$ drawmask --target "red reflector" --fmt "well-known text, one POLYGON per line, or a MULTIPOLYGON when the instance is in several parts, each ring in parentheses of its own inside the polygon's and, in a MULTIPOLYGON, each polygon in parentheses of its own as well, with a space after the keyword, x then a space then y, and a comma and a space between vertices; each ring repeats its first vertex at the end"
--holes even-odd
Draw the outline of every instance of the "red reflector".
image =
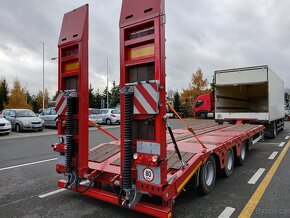
POLYGON ((148 155, 147 157, 147 161, 150 162, 152 161, 152 157, 148 155))

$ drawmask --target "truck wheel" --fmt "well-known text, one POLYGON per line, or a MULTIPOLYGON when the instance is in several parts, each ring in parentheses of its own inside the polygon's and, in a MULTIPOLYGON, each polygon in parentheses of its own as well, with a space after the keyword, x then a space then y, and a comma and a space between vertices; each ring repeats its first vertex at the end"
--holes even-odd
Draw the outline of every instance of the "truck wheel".
POLYGON ((246 157, 247 147, 245 142, 243 142, 241 148, 240 155, 237 159, 237 161, 240 166, 243 165, 246 157))
POLYGON ((199 192, 204 195, 210 193, 213 189, 215 184, 216 174, 216 165, 214 157, 211 155, 203 165, 201 166, 199 178, 199 192))
POLYGON ((234 167, 234 153, 232 148, 228 150, 226 156, 226 162, 223 172, 224 172, 224 176, 227 177, 228 177, 232 174, 234 167))
POLYGON ((21 132, 21 129, 20 124, 16 124, 15 127, 16 132, 21 132))
POLYGON ((203 119, 204 119, 208 116, 205 115, 207 114, 203 112, 203 113, 200 114, 200 118, 203 119))
POLYGON ((277 129, 276 124, 274 121, 273 123, 272 126, 273 124, 272 134, 272 138, 275 139, 277 135, 277 129))

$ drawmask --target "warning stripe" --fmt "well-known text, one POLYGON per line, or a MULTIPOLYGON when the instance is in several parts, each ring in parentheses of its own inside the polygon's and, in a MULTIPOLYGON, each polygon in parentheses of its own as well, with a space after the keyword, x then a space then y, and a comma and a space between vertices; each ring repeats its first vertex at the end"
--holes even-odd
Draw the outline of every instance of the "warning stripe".
POLYGON ((142 84, 135 85, 134 90, 134 114, 156 114, 158 111, 159 94, 158 89, 158 84, 154 83, 155 84, 144 83, 142 84))
MULTIPOLYGON (((145 110, 147 112, 144 114, 154 114, 157 112, 155 111, 154 111, 148 102, 147 99, 145 99, 143 95, 140 93, 138 89, 135 89, 134 92, 134 96, 140 103, 145 110)), ((140 108, 136 105, 135 105, 139 111, 140 111, 140 108)))
POLYGON ((135 114, 147 114, 147 111, 145 109, 136 97, 134 97, 134 108, 135 114))
POLYGON ((154 93, 149 93, 147 89, 145 89, 145 87, 141 85, 142 86, 138 86, 136 87, 139 91, 144 97, 147 101, 153 110, 156 111, 157 102, 153 99, 151 95, 154 95, 154 93))
POLYGON ((67 100, 64 96, 64 93, 59 93, 56 99, 56 105, 55 109, 57 114, 60 115, 65 115, 66 111, 66 108, 67 100))

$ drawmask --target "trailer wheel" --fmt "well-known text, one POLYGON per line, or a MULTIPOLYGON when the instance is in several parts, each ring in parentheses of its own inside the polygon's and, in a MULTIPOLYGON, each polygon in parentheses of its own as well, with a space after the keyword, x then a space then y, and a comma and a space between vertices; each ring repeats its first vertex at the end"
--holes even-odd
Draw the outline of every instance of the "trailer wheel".
POLYGON ((216 174, 216 165, 214 157, 211 155, 203 165, 201 166, 199 178, 199 192, 204 195, 210 193, 213 189, 215 184, 216 174))
POLYGON ((242 145, 240 153, 240 156, 236 159, 239 161, 237 161, 240 166, 243 165, 246 157, 247 147, 245 142, 243 142, 242 145))
POLYGON ((232 174, 234 167, 234 153, 232 148, 228 150, 226 156, 226 163, 223 171, 225 176, 228 177, 232 174))

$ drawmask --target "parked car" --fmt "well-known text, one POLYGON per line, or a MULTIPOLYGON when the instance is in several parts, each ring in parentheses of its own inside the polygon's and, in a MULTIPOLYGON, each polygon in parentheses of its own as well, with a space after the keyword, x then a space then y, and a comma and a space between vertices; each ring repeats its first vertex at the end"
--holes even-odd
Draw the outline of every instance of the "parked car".
POLYGON ((45 109, 37 116, 40 118, 44 121, 45 126, 52 127, 56 127, 57 129, 58 117, 58 116, 56 112, 54 107, 52 107, 50 108, 45 109))
POLYGON ((9 135, 11 131, 11 123, 1 115, 0 116, 0 134, 4 134, 9 135))
POLYGON ((101 124, 102 122, 102 117, 100 109, 93 108, 89 108, 89 120, 90 120, 96 124, 101 124))
POLYGON ((119 125, 120 121, 120 110, 118 109, 101 109, 102 119, 102 123, 104 123, 108 125, 115 124, 113 123, 118 123, 119 125))
POLYGON ((8 109, 3 111, 3 117, 10 121, 12 128, 13 129, 18 132, 22 131, 23 130, 35 130, 42 131, 44 127, 44 121, 40 118, 35 115, 33 111, 26 109, 8 109))

